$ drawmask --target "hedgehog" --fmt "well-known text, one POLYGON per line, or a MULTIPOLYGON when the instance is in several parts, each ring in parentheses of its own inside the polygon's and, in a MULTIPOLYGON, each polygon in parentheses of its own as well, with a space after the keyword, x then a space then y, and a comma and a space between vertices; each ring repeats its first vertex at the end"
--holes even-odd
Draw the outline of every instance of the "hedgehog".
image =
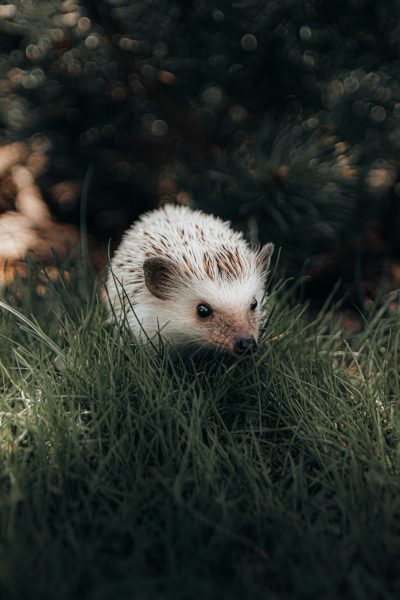
POLYGON ((111 261, 106 285, 109 301, 110 315, 118 320, 126 317, 128 325, 136 337, 148 341, 160 338, 177 346, 207 347, 240 354, 258 348, 262 301, 274 246, 270 242, 257 251, 251 248, 240 233, 231 228, 231 224, 209 214, 183 206, 168 204, 161 208, 145 213, 126 231, 118 248, 111 261))

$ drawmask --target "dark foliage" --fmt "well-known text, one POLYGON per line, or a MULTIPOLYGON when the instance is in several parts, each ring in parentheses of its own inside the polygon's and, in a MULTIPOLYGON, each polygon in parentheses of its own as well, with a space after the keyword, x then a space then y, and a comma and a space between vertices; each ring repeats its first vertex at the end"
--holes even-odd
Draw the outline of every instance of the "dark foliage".
POLYGON ((351 0, 332 3, 321 0, 278 0, 209 1, 125 0, 47 1, 19 0, 13 4, 0 6, 1 52, 1 132, 3 143, 21 139, 46 145, 50 161, 38 180, 55 215, 66 221, 79 221, 79 187, 90 164, 94 167, 87 210, 90 231, 105 242, 118 236, 139 212, 167 200, 189 203, 233 220, 254 241, 272 239, 285 248, 286 256, 299 264, 306 258, 350 243, 358 257, 367 244, 383 255, 396 252, 396 230, 391 224, 399 219, 398 154, 400 143, 400 80, 398 3, 380 0, 351 0), (73 182, 77 191, 65 201, 62 182, 73 182), (371 224, 379 223, 379 230, 371 237, 371 224))

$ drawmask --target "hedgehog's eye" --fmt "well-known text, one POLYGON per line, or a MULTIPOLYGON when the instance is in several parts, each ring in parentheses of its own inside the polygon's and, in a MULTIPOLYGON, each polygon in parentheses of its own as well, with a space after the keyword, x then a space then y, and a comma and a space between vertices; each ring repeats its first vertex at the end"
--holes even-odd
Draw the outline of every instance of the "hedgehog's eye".
POLYGON ((250 308, 251 310, 255 310, 258 304, 257 299, 255 298, 251 301, 250 308))
POLYGON ((202 318, 210 317, 213 311, 211 307, 209 305, 205 304, 202 303, 197 306, 197 311, 198 315, 202 318))

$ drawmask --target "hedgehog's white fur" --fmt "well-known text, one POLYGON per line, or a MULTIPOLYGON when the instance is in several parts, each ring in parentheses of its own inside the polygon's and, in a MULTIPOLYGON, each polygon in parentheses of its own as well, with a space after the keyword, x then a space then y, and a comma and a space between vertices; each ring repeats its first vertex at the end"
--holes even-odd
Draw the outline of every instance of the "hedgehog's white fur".
MULTIPOLYGON (((265 278, 273 245, 268 245, 259 253, 251 249, 243 238, 242 234, 231 229, 230 224, 212 216, 183 206, 167 205, 162 208, 144 214, 125 234, 119 247, 112 260, 107 282, 107 288, 113 313, 119 319, 125 314, 129 326, 136 336, 151 339, 160 331, 163 338, 178 344, 187 342, 221 347, 232 351, 237 336, 251 336, 257 340, 260 317, 260 307, 264 291, 265 278), (151 258, 157 267, 159 261, 165 261, 173 270, 161 295, 156 295, 146 279, 144 265, 151 258), (199 319, 196 308, 201 302, 213 307, 213 318, 199 319), (259 307, 253 312, 249 306, 255 297, 259 307)), ((156 287, 161 280, 156 271, 152 280, 156 287)))

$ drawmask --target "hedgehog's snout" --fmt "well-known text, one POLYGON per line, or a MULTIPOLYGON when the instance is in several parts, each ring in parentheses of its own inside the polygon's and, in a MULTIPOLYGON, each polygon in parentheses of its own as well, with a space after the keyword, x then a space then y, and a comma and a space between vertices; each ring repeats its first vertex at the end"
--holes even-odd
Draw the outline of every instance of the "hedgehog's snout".
POLYGON ((235 339, 234 348, 234 352, 238 354, 242 354, 247 351, 257 351, 259 347, 255 338, 253 337, 244 337, 240 336, 235 339))

